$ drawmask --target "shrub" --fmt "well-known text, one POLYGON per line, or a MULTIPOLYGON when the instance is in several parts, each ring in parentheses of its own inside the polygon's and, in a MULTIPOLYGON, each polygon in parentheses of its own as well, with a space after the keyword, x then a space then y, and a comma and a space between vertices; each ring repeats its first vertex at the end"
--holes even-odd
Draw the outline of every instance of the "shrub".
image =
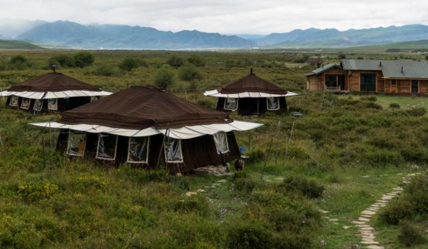
POLYGON ((250 178, 236 178, 234 181, 234 183, 236 190, 245 192, 246 193, 251 193, 254 189, 256 186, 256 182, 250 178))
POLYGON ((212 99, 211 97, 211 99, 205 98, 198 98, 196 101, 196 103, 202 106, 210 108, 215 109, 215 103, 212 99))
POLYGON ((27 58, 21 55, 17 55, 17 56, 12 57, 9 62, 12 64, 20 64, 28 62, 27 58))
POLYGON ((423 148, 411 147, 403 147, 401 150, 401 154, 404 158, 406 161, 411 162, 424 163, 428 162, 428 154, 423 148))
POLYGON ((188 81, 198 80, 202 79, 202 76, 198 69, 193 65, 191 64, 187 64, 181 68, 180 71, 179 75, 181 80, 188 81))
POLYGON ((409 202, 411 202, 416 213, 422 215, 427 215, 428 213, 428 176, 426 173, 425 175, 421 175, 414 178, 412 180, 408 187, 407 187, 405 191, 407 195, 409 202))
POLYGON ((338 58, 339 60, 346 59, 346 55, 341 53, 338 55, 338 58))
POLYGON ((73 59, 74 57, 74 65, 77 67, 83 68, 89 66, 93 64, 95 60, 93 54, 88 52, 79 52, 75 54, 74 53, 73 59))
POLYGON ((209 205, 205 198, 201 197, 190 197, 192 198, 187 198, 183 200, 177 200, 173 205, 174 212, 175 211, 181 213, 189 213, 194 212, 192 213, 197 213, 200 215, 205 216, 209 214, 209 205))
POLYGON ((54 65, 60 66, 63 67, 74 67, 74 60, 73 56, 69 55, 58 55, 51 57, 49 60, 49 66, 54 65), (57 64, 53 64, 54 61, 57 64))
POLYGON ((374 166, 383 165, 383 166, 388 165, 398 165, 403 162, 403 158, 401 154, 398 152, 394 150, 382 149, 379 149, 375 150, 370 150, 364 153, 362 156, 368 163, 374 166))
POLYGON ((398 238, 400 242, 401 243, 406 246, 409 247, 426 243, 427 241, 422 230, 423 229, 420 229, 415 225, 410 222, 406 221, 407 222, 402 222, 400 225, 400 229, 399 233, 398 238))
POLYGON ((184 60, 177 56, 171 56, 168 60, 167 62, 170 66, 174 68, 178 68, 182 66, 184 62, 182 61, 184 60))
POLYGON ((377 101, 377 98, 374 96, 367 96, 363 97, 360 99, 368 101, 375 102, 377 101))
POLYGON ((251 223, 247 222, 249 223, 238 224, 230 227, 228 235, 228 248, 239 249, 249 249, 247 248, 257 249, 272 248, 272 235, 269 231, 269 229, 263 228, 260 224, 256 223, 251 223))
POLYGON ((197 55, 192 55, 192 56, 188 58, 188 62, 192 64, 197 67, 201 67, 205 66, 205 63, 201 57, 197 55))
POLYGON ((401 201, 394 203, 392 203, 385 207, 385 208, 379 215, 379 219, 384 222, 390 225, 397 225, 399 224, 401 220, 412 217, 413 212, 413 208, 411 203, 410 202, 401 200, 401 201))
POLYGON ((24 70, 31 66, 31 64, 26 57, 25 57, 21 55, 17 55, 17 56, 12 57, 9 61, 8 67, 6 67, 10 70, 24 70))
POLYGON ((141 60, 141 59, 130 58, 126 58, 119 64, 119 68, 124 71, 130 71, 141 66, 147 66, 147 64, 146 62, 141 60))
POLYGON ((261 162, 265 160, 265 153, 261 150, 255 150, 248 153, 248 157, 250 157, 245 161, 249 163, 254 163, 261 162))
POLYGON ((100 65, 95 69, 94 74, 100 76, 105 76, 110 77, 108 76, 118 75, 119 73, 118 69, 114 67, 106 65, 100 65))
POLYGON ((279 187, 283 189, 288 192, 288 191, 297 192, 302 194, 310 198, 318 198, 322 196, 324 189, 324 187, 313 180, 310 180, 304 177, 299 176, 295 176, 284 179, 284 181, 279 187))
POLYGON ((400 109, 400 105, 396 103, 392 103, 388 106, 392 109, 400 109))
POLYGON ((25 201, 30 202, 38 201, 46 198, 50 198, 50 197, 58 192, 58 185, 52 183, 48 181, 45 182, 20 184, 18 187, 18 192, 19 194, 25 201))
POLYGON ((425 115, 427 112, 425 108, 414 108, 410 110, 407 110, 407 113, 412 116, 416 117, 420 117, 425 115))
POLYGON ((174 83, 174 73, 169 70, 165 69, 162 69, 158 71, 155 76, 155 85, 163 89, 167 89, 173 85, 174 83))

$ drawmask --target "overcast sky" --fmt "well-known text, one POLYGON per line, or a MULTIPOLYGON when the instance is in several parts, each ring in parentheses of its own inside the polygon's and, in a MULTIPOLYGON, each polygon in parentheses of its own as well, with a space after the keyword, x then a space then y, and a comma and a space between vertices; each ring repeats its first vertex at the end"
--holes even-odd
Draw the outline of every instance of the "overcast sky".
POLYGON ((208 32, 217 32, 225 34, 266 34, 274 32, 286 32, 297 28, 304 29, 312 27, 321 28, 335 28, 342 30, 353 28, 366 28, 383 26, 413 24, 428 24, 428 0, 280 0, 139 0, 0 0, 0 19, 14 18, 34 20, 38 19, 47 21, 68 20, 81 23, 124 24, 131 25, 148 26, 163 30, 177 31, 182 30, 198 30, 208 32))

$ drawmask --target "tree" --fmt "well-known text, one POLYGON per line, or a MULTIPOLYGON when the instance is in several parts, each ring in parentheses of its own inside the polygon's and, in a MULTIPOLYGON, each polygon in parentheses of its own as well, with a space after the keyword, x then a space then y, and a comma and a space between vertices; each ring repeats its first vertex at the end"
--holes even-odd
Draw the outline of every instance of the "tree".
POLYGON ((171 56, 168 60, 167 62, 170 66, 174 68, 178 68, 182 66, 184 62, 182 61, 184 60, 177 56, 171 56))
POLYGON ((94 55, 88 52, 81 52, 74 54, 73 59, 74 57, 74 63, 76 67, 84 68, 93 64, 95 60, 94 57, 94 55))
POLYGON ((192 56, 188 58, 188 62, 192 64, 197 67, 201 67, 205 66, 205 63, 201 57, 197 55, 192 55, 192 56))
POLYGON ((167 69, 163 68, 156 73, 155 78, 155 85, 160 88, 165 89, 166 89, 173 85, 174 83, 174 73, 171 71, 167 69))
POLYGON ((139 59, 131 58, 126 58, 119 64, 119 68, 124 71, 130 71, 141 66, 146 66, 146 63, 143 61, 139 59))
POLYGON ((25 56, 19 55, 17 55, 15 56, 10 59, 10 63, 13 64, 22 64, 28 62, 27 58, 23 57, 25 56))
POLYGON ((74 60, 73 56, 69 55, 58 55, 51 57, 49 60, 49 66, 54 65, 52 64, 56 63, 55 65, 63 67, 74 67, 74 60))
POLYGON ((8 70, 24 70, 33 65, 28 61, 28 59, 27 58, 21 55, 17 55, 17 56, 12 57, 9 62, 8 67, 7 65, 8 70))
POLYGON ((202 76, 198 69, 192 64, 187 64, 181 68, 180 71, 179 75, 181 80, 188 81, 198 80, 202 79, 202 76))
POLYGON ((346 55, 341 53, 338 55, 338 58, 339 60, 346 59, 346 55))

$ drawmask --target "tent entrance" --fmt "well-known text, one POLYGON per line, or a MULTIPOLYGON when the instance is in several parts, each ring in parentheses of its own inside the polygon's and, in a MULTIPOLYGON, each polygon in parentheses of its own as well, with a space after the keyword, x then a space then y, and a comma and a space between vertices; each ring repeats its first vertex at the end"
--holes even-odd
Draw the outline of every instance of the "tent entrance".
POLYGON ((239 101, 238 113, 241 115, 256 115, 260 114, 261 106, 262 105, 261 100, 260 98, 240 98, 239 101))

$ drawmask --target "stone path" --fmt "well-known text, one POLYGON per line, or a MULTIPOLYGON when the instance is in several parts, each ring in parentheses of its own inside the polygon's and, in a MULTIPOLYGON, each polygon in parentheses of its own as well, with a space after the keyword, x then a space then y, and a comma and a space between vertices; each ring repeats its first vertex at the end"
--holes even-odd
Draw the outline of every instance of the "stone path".
POLYGON ((190 191, 185 194, 186 197, 190 197, 199 193, 203 193, 213 189, 215 189, 221 185, 225 183, 227 183, 227 179, 221 179, 223 180, 218 180, 217 182, 210 185, 204 186, 205 189, 199 189, 195 191, 197 192, 190 191))
MULTIPOLYGON (((357 221, 353 221, 354 225, 359 228, 359 232, 362 239, 361 243, 365 248, 370 249, 384 249, 376 239, 375 235, 375 231, 369 224, 371 219, 380 209, 388 204, 392 200, 400 195, 403 190, 404 189, 400 187, 395 187, 392 191, 388 193, 383 195, 378 201, 366 209, 367 210, 362 211, 360 216, 357 221)), ((410 179, 417 174, 409 174, 403 178, 403 184, 407 184, 410 183, 410 179)))

